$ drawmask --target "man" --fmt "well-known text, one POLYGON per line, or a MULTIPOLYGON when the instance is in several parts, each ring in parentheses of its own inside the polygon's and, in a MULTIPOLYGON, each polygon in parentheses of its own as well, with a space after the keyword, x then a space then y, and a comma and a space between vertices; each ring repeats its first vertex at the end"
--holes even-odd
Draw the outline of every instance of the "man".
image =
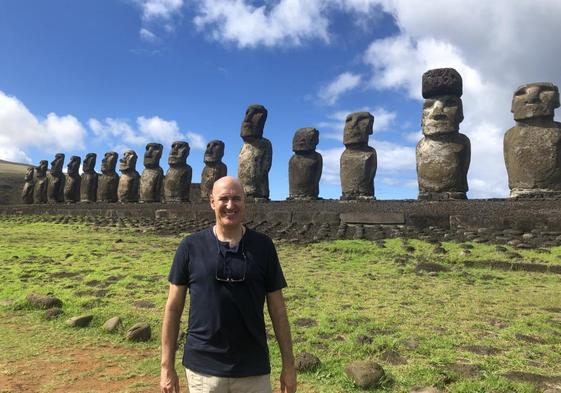
POLYGON ((221 393, 271 393, 270 370, 263 312, 265 298, 282 357, 282 371, 280 376, 281 392, 292 393, 296 392, 296 376, 289 325, 282 293, 282 289, 286 284, 273 243, 268 237, 243 226, 245 207, 243 187, 239 181, 232 177, 223 177, 215 182, 210 198, 210 204, 215 214, 216 224, 212 227, 189 236, 180 243, 169 275, 170 285, 162 329, 161 393, 180 393, 178 377, 174 365, 179 326, 187 289, 190 294, 189 325, 183 360, 186 371, 190 393, 216 392, 221 393))

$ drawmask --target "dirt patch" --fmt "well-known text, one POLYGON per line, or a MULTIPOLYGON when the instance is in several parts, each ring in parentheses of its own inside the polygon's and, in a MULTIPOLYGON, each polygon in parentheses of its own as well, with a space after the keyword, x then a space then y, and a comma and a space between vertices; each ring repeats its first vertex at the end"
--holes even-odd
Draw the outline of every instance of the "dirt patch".
POLYGON ((561 376, 546 376, 544 375, 525 372, 512 371, 502 375, 506 378, 510 380, 519 381, 530 383, 540 388, 547 388, 557 384, 561 384, 561 376))
POLYGON ((466 349, 465 350, 476 354, 485 355, 495 355, 499 354, 503 352, 502 350, 494 347, 482 345, 469 345, 462 348, 466 349))
POLYGON ((317 325, 317 321, 313 319, 309 318, 300 318, 296 320, 295 319, 294 325, 300 327, 310 327, 315 326, 317 325))

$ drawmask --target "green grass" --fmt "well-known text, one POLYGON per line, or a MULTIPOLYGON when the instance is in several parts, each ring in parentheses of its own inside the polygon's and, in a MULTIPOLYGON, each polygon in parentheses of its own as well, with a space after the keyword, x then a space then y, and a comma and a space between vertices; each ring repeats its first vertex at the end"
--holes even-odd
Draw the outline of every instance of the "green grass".
MULTIPOLYGON (((416 240, 406 241, 416 250, 406 253, 402 239, 387 239, 384 247, 365 241, 338 241, 302 245, 278 243, 278 251, 289 286, 284 292, 292 327, 295 354, 305 351, 316 354, 322 363, 315 371, 299 374, 300 392, 359 392, 344 373, 345 366, 353 360, 374 360, 383 365, 388 376, 377 392, 408 392, 415 386, 435 386, 450 392, 539 392, 536 386, 506 379, 502 375, 511 371, 521 371, 548 376, 561 376, 561 313, 553 309, 561 309, 561 275, 465 268, 463 260, 510 260, 489 244, 475 244, 471 255, 463 257, 457 243, 443 243, 446 254, 433 254, 434 245, 416 240), (448 267, 450 271, 437 273, 416 272, 417 262, 437 262, 448 267), (393 351, 406 360, 406 364, 392 364, 382 359, 386 351, 393 351), (491 354, 478 354, 468 348, 476 346, 491 349, 491 354), (475 373, 468 377, 465 372, 474 369, 475 373)), ((14 306, 0 306, 0 319, 21 325, 30 333, 41 330, 34 340, 21 343, 27 336, 5 324, 0 325, 0 364, 28 359, 61 341, 75 346, 109 344, 125 349, 139 348, 153 355, 128 366, 124 375, 104 378, 125 378, 137 375, 157 376, 159 372, 159 340, 161 319, 167 292, 167 272, 180 237, 141 234, 125 229, 92 230, 89 226, 36 223, 4 219, 0 224, 0 300, 15 300, 14 306), (122 316, 126 328, 139 321, 150 322, 154 337, 149 343, 133 344, 125 342, 120 334, 104 334, 100 328, 104 321, 115 315, 122 316), (51 321, 43 321, 43 312, 29 309, 24 298, 31 292, 55 294, 64 301, 64 317, 51 321), (95 316, 90 328, 76 330, 66 327, 64 321, 71 316, 90 312, 95 316), (155 304, 151 309, 134 307, 133 302, 141 300, 155 304)), ((529 250, 517 250, 525 260, 551 264, 560 264, 561 248, 557 247, 546 253, 529 250)), ((281 363, 278 349, 273 338, 270 343, 273 378, 278 378, 281 363)), ((101 360, 121 363, 118 356, 101 360)), ((272 329, 269 322, 267 328, 272 337, 272 329)))

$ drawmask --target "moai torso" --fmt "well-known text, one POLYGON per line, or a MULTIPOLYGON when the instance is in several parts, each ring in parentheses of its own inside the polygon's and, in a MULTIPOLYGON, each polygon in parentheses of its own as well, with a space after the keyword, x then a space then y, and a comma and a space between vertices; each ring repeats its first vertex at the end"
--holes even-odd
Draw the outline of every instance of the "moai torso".
POLYGON ((55 155, 55 159, 51 163, 51 169, 48 174, 47 197, 49 203, 58 203, 64 201, 64 189, 65 177, 62 171, 62 168, 64 161, 65 154, 59 153, 55 155))
POLYGON ((428 70, 423 76, 423 96, 425 100, 423 105, 422 122, 423 139, 416 146, 416 164, 419 189, 419 199, 433 200, 450 199, 466 199, 466 192, 468 191, 467 174, 469 168, 471 153, 470 141, 467 137, 459 132, 459 125, 463 119, 463 108, 461 99, 462 91, 462 78, 453 68, 428 70))
POLYGON ((25 182, 22 191, 22 202, 25 204, 33 204, 34 198, 34 184, 35 186, 34 177, 34 167, 28 167, 26 172, 25 179, 24 177, 25 182))
POLYGON ((201 176, 200 191, 201 189, 201 200, 208 201, 215 181, 227 175, 227 166, 221 161, 224 154, 224 141, 216 140, 208 142, 204 157, 205 166, 202 171, 201 176))
POLYGON ((139 194, 140 176, 136 169, 137 154, 134 151, 130 150, 124 153, 124 157, 120 161, 120 170, 122 174, 119 180, 118 191, 118 200, 123 203, 138 202, 139 198, 139 194))
POLYGON ((36 178, 34 188, 34 203, 39 204, 43 203, 47 203, 48 200, 47 195, 48 181, 47 174, 48 160, 41 160, 39 165, 36 169, 36 178))
POLYGON ((80 157, 76 156, 71 156, 68 166, 68 170, 66 176, 64 188, 64 196, 65 202, 69 202, 72 203, 80 201, 80 195, 81 177, 79 174, 79 168, 81 161, 80 157))
POLYGON ((346 147, 340 158, 340 174, 342 193, 341 200, 364 200, 375 199, 374 194, 374 179, 377 168, 377 155, 375 149, 368 145, 368 137, 372 134, 374 118, 369 112, 356 112, 347 116, 344 132, 344 143, 346 147))
POLYGON ((94 153, 88 153, 84 159, 83 164, 83 173, 81 177, 80 194, 80 202, 94 202, 97 200, 98 178, 98 174, 95 170, 96 159, 97 155, 94 153))
POLYGON ((511 197, 553 197, 557 198, 561 197, 561 124, 553 121, 554 109, 559 107, 559 95, 558 88, 550 83, 533 83, 519 87, 513 96, 512 111, 517 124, 507 131, 504 138, 504 156, 507 169, 511 197))
POLYGON ((100 202, 108 202, 112 203, 118 201, 118 196, 119 176, 115 171, 116 166, 118 159, 118 154, 115 152, 107 152, 102 160, 101 167, 101 174, 98 179, 98 189, 97 200, 100 202))
POLYGON ((140 202, 159 202, 161 199, 164 176, 163 170, 159 165, 160 160, 163 150, 163 146, 158 143, 150 143, 146 145, 146 150, 144 156, 144 162, 145 168, 140 179, 140 202))
POLYGON ((262 137, 264 125, 267 117, 267 111, 262 105, 250 105, 247 110, 245 117, 241 127, 241 136, 244 142, 238 158, 238 177, 242 184, 247 198, 251 200, 262 201, 269 199, 269 188, 268 175, 272 162, 272 146, 270 141, 262 137))
POLYGON ((192 179, 192 167, 185 163, 190 151, 189 143, 182 141, 177 141, 173 143, 168 159, 169 168, 166 174, 164 182, 164 197, 166 202, 185 202, 189 201, 190 191, 190 187, 192 179))
POLYGON ((319 131, 313 128, 301 128, 295 134, 293 140, 293 150, 295 154, 289 159, 289 200, 308 200, 317 199, 319 195, 319 183, 321 176, 323 163, 322 156, 315 149, 319 141, 319 131))

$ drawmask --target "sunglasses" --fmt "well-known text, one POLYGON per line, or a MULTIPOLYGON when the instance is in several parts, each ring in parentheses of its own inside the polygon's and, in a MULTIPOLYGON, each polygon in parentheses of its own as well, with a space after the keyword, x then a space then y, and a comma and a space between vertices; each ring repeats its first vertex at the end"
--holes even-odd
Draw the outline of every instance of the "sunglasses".
POLYGON ((217 245, 216 277, 216 280, 221 282, 236 283, 245 281, 247 266, 247 259, 244 249, 241 253, 242 258, 239 257, 239 254, 234 254, 228 258, 222 255, 218 241, 216 239, 217 245))

